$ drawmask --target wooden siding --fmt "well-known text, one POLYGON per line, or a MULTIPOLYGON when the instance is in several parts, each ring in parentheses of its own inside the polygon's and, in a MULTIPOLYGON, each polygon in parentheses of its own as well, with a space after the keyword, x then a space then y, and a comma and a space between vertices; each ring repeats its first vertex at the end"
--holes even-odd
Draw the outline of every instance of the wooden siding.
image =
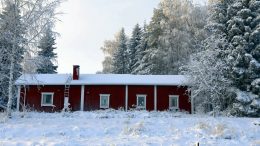
MULTIPOLYGON (((24 88, 21 89, 20 108, 21 110, 23 105, 25 100, 25 105, 32 110, 49 112, 60 111, 63 109, 64 103, 64 86, 60 85, 37 86, 32 86, 32 85, 26 87, 26 99, 25 97, 25 93, 24 88), (42 92, 52 92, 54 93, 53 102, 54 107, 46 106, 41 106, 41 100, 42 92)), ((70 89, 70 96, 69 101, 71 104, 72 109, 73 111, 78 110, 80 110, 80 95, 81 87, 79 86, 71 86, 70 89)))
POLYGON ((119 109, 120 108, 124 108, 125 102, 125 86, 123 85, 89 85, 85 86, 85 93, 84 106, 84 110, 96 110, 100 109, 100 94, 110 94, 109 105, 110 103, 109 108, 119 109))
POLYGON ((179 106, 180 110, 184 110, 190 112, 191 114, 191 104, 189 100, 189 97, 186 92, 187 91, 187 87, 168 86, 157 86, 157 110, 161 111, 169 109, 169 95, 179 95, 179 106))
POLYGON ((154 86, 139 86, 129 85, 128 88, 128 108, 135 108, 135 107, 137 104, 137 94, 142 94, 146 95, 146 110, 150 110, 148 111, 154 110, 154 86))
POLYGON ((64 93, 64 86, 27 86, 26 89, 26 95, 23 87, 21 91, 21 96, 20 101, 21 105, 24 105, 24 100, 25 102, 26 107, 32 110, 49 112, 60 111, 62 110, 63 106, 64 98, 62 98, 64 93), (41 106, 41 100, 42 92, 54 92, 53 101, 53 105, 55 105, 55 107, 45 106, 41 106))

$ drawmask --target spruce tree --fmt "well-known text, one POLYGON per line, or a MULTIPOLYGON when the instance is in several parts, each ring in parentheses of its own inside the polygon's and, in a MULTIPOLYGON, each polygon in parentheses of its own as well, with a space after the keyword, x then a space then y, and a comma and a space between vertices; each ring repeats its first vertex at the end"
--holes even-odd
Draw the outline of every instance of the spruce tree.
POLYGON ((50 26, 48 26, 46 30, 44 35, 40 41, 40 43, 38 47, 40 51, 39 50, 38 54, 39 62, 40 60, 39 66, 37 70, 37 73, 46 74, 50 74, 57 73, 57 67, 58 66, 54 65, 54 61, 56 61, 57 55, 54 51, 56 48, 55 46, 54 48, 55 42, 55 37, 53 32, 52 31, 50 26))
POLYGON ((134 65, 134 71, 133 69, 132 74, 149 74, 149 71, 145 69, 149 69, 147 67, 149 63, 148 57, 146 56, 148 56, 147 52, 148 46, 148 36, 149 38, 147 31, 147 27, 146 23, 145 23, 142 30, 141 39, 140 43, 137 47, 136 54, 136 63, 134 65))
POLYGON ((128 63, 128 71, 129 73, 133 73, 135 69, 135 64, 136 64, 138 60, 137 56, 137 52, 138 54, 140 50, 139 50, 140 48, 142 36, 142 31, 139 25, 140 24, 136 24, 136 25, 133 30, 132 35, 129 41, 128 46, 128 55, 129 53, 128 60, 129 58, 128 63))
MULTIPOLYGON (((235 115, 248 116, 260 116, 259 91, 258 89, 259 85, 260 70, 259 61, 259 52, 257 46, 259 46, 259 1, 251 0, 223 0, 214 2, 210 10, 211 14, 207 27, 206 27, 209 33, 209 37, 206 41, 206 44, 209 44, 208 40, 215 40, 215 42, 220 42, 213 46, 208 46, 219 52, 216 56, 216 63, 219 59, 225 64, 220 70, 224 71, 222 75, 216 74, 212 74, 212 78, 216 78, 216 84, 209 87, 209 88, 220 85, 217 85, 219 79, 227 79, 228 82, 231 82, 229 90, 225 90, 221 91, 224 100, 219 103, 222 107, 222 109, 230 107, 228 111, 235 115)), ((213 64, 210 68, 215 68, 213 64)))
POLYGON ((252 0, 237 0, 232 3, 228 9, 229 20, 227 29, 228 33, 228 40, 232 46, 231 48, 231 52, 229 56, 231 64, 231 78, 237 91, 236 90, 237 95, 236 102, 234 105, 235 114, 249 116, 260 116, 260 92, 259 88, 260 82, 260 51, 259 53, 260 45, 260 23, 259 19, 260 13, 260 1, 252 0))
POLYGON ((118 74, 124 74, 129 73, 128 70, 128 60, 127 43, 127 38, 125 34, 124 28, 122 28, 119 34, 119 37, 118 44, 115 50, 113 57, 113 73, 118 74))

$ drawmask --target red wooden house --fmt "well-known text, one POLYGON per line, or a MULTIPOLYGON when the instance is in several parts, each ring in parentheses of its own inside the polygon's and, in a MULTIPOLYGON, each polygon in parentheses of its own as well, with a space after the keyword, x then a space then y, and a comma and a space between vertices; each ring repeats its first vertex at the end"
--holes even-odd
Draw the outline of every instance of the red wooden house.
POLYGON ((69 105, 73 112, 78 110, 85 111, 104 109, 110 108, 117 109, 121 108, 127 110, 132 109, 157 110, 161 111, 166 110, 174 110, 187 111, 191 113, 192 105, 189 99, 189 95, 187 93, 187 81, 185 77, 181 75, 140 75, 118 74, 79 74, 79 66, 75 65, 73 68, 73 74, 23 74, 16 82, 18 89, 17 104, 17 108, 19 111, 23 107, 29 107, 33 110, 50 112, 55 111, 60 111, 69 105))

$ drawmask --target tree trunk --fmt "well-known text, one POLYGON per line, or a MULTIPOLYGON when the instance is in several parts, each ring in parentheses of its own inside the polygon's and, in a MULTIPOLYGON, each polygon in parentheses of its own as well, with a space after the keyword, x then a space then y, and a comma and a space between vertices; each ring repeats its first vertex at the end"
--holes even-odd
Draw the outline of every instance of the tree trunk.
POLYGON ((10 119, 11 117, 12 104, 13 98, 13 80, 14 76, 13 78, 14 74, 14 58, 13 54, 14 55, 13 53, 14 47, 12 48, 13 50, 12 49, 11 59, 10 70, 9 74, 9 78, 8 91, 8 97, 7 110, 7 114, 10 119))
MULTIPOLYGON (((12 48, 10 56, 10 61, 11 59, 10 66, 9 76, 8 91, 8 96, 7 111, 7 115, 10 119, 12 115, 11 116, 12 110, 13 94, 13 88, 14 72, 14 68, 15 58, 14 58, 16 50, 16 45, 18 45, 17 38, 17 30, 15 26, 14 30, 14 34, 15 33, 13 37, 12 48)), ((15 6, 14 13, 14 17, 13 15, 14 19, 13 17, 14 22, 12 23, 17 24, 17 20, 16 16, 17 10, 15 6)), ((17 0, 15 0, 14 3, 16 6, 17 4, 17 0)))

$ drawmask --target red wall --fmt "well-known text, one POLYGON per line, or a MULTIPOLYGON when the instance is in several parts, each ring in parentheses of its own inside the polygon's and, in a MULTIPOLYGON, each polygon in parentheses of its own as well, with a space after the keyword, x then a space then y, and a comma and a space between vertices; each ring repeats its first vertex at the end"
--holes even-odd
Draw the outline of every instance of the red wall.
MULTIPOLYGON (((26 95, 21 94, 20 102, 23 106, 24 102, 24 96, 26 96, 25 101, 25 105, 31 109, 31 110, 42 111, 50 112, 55 111, 60 111, 63 107, 63 105, 64 99, 62 98, 64 93, 64 86, 27 86, 26 95), (41 107, 41 93, 44 92, 54 92, 53 104, 56 106, 54 107, 45 106, 41 107)), ((25 89, 21 90, 22 91, 25 89)))
MULTIPOLYGON (((56 111, 60 111, 63 109, 64 103, 64 86, 53 86, 47 85, 49 86, 27 86, 26 96, 25 101, 25 105, 31 109, 34 110, 39 111, 52 112, 56 111), (53 103, 55 106, 56 107, 43 106, 42 108, 41 103, 41 93, 44 92, 54 92, 53 103)), ((72 110, 80 110, 80 97, 81 87, 79 86, 71 86, 70 91, 70 97, 69 101, 71 104, 72 110)), ((24 90, 22 87, 21 92, 20 105, 24 105, 24 90)))
POLYGON ((85 86, 85 91, 84 106, 84 110, 96 110, 100 109, 100 94, 110 94, 109 105, 110 108, 119 109, 117 108, 123 107, 124 109, 125 101, 125 86, 123 85, 89 85, 85 86))
MULTIPOLYGON (((56 111, 60 111, 63 109, 64 99, 64 86, 30 86, 27 88, 26 103, 30 108, 39 111, 44 111, 49 112, 56 111), (54 105, 57 107, 41 107, 41 92, 54 92, 54 105)), ((125 85, 86 85, 84 93, 85 94, 84 105, 84 111, 94 110, 98 110, 100 105, 100 94, 110 94, 110 99, 109 103, 110 108, 116 109, 125 107, 125 85)), ((186 93, 187 87, 165 86, 157 86, 157 110, 163 111, 164 110, 168 110, 169 106, 169 95, 179 95, 179 109, 191 112, 191 104, 189 101, 189 97, 186 93)), ((132 106, 137 104, 136 97, 137 94, 146 94, 146 109, 150 111, 154 109, 154 86, 140 86, 128 85, 128 108, 135 108, 132 106)), ((81 86, 70 86, 70 97, 69 101, 71 104, 72 110, 75 111, 80 110, 81 86)), ((24 96, 21 92, 21 97, 20 102, 23 106, 24 96)), ((23 92, 23 89, 20 91, 23 92)))
POLYGON ((69 98, 69 102, 71 105, 72 111, 76 111, 80 110, 81 93, 81 86, 77 85, 79 86, 73 86, 75 85, 71 86, 70 87, 69 98))
POLYGON ((184 110, 190 112, 191 112, 191 103, 189 101, 189 97, 186 92, 187 91, 187 87, 183 87, 169 86, 157 86, 157 110, 159 110, 161 111, 169 109, 169 95, 179 95, 179 106, 180 110, 184 110))
POLYGON ((135 107, 133 105, 137 106, 137 94, 145 94, 146 96, 146 110, 150 110, 148 111, 154 110, 154 86, 135 86, 131 85, 131 87, 129 84, 128 89, 128 108, 133 108, 135 107))

